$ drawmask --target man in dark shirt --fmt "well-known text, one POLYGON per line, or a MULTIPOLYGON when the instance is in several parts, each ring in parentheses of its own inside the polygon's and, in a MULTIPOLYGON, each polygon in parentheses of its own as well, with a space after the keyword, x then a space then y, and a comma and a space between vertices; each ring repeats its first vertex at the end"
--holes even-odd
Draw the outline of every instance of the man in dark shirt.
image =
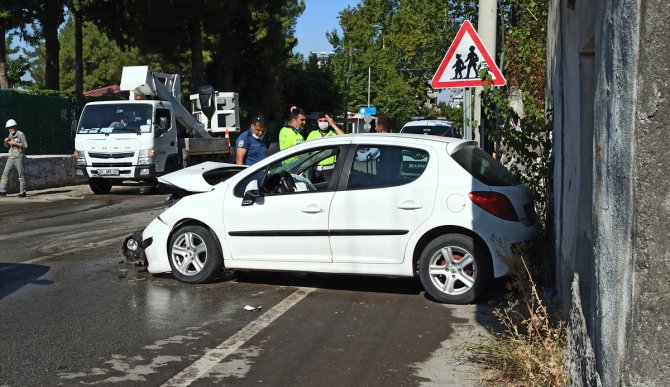
POLYGON ((252 165, 266 157, 267 150, 263 138, 265 134, 265 118, 261 115, 257 115, 252 118, 250 129, 241 134, 237 139, 236 160, 236 164, 243 165, 252 165))

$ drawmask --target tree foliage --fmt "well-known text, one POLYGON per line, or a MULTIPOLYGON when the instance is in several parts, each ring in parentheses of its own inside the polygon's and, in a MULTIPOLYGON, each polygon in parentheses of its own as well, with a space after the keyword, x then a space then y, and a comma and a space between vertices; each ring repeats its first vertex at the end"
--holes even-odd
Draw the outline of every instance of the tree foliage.
POLYGON ((503 163, 529 186, 534 195, 540 228, 541 254, 546 276, 545 280, 550 281, 551 267, 552 226, 551 194, 553 187, 553 175, 551 129, 553 125, 551 111, 545 110, 546 56, 546 26, 548 14, 548 0, 536 0, 528 2, 524 0, 504 0, 499 9, 506 33, 506 39, 503 43, 507 59, 504 71, 508 84, 501 88, 485 87, 482 96, 482 105, 483 111, 489 122, 494 123, 494 130, 489 132, 503 163), (516 100, 514 108, 510 100, 516 100))
MULTIPOLYGON (((127 65, 150 64, 150 58, 141 55, 137 47, 130 47, 123 49, 115 42, 111 40, 91 22, 84 22, 83 27, 83 50, 85 59, 83 64, 84 68, 84 91, 120 83, 122 67, 127 65)), ((74 23, 73 18, 69 17, 59 35, 61 47, 60 54, 60 66, 61 70, 60 85, 61 90, 70 93, 75 92, 75 54, 74 23)), ((37 55, 32 65, 32 73, 35 80, 41 82, 44 75, 43 56, 37 55)))
POLYGON ((26 72, 26 61, 24 57, 19 56, 18 59, 12 59, 11 55, 17 53, 17 49, 12 47, 12 42, 14 38, 18 36, 27 40, 32 39, 26 27, 30 24, 33 15, 27 7, 27 0, 4 0, 0 5, 0 37, 3 37, 0 41, 0 88, 7 88, 19 85, 21 76, 26 72))
POLYGON ((308 112, 317 111, 324 111, 332 113, 336 112, 339 107, 340 99, 340 93, 336 86, 333 78, 332 63, 328 59, 320 63, 316 55, 313 52, 305 61, 301 55, 295 56, 289 64, 286 80, 287 85, 291 85, 286 89, 285 96, 286 100, 293 106, 299 106, 308 112))
POLYGON ((370 91, 371 104, 377 106, 379 114, 389 116, 399 126, 412 116, 426 113, 427 94, 430 90, 429 82, 462 21, 476 10, 475 1, 464 0, 364 0, 355 7, 346 9, 340 13, 340 22, 343 32, 341 37, 335 30, 327 35, 335 50, 335 78, 339 88, 346 91, 344 104, 349 111, 355 111, 358 106, 367 103, 368 68, 372 69, 370 91))

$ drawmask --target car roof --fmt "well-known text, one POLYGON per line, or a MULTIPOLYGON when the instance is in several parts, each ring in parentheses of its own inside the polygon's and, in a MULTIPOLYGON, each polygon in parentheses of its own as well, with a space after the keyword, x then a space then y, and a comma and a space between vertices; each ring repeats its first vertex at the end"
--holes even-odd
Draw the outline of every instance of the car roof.
POLYGON ((368 143, 372 142, 376 139, 383 140, 382 143, 388 144, 388 139, 397 139, 398 144, 401 145, 408 139, 417 140, 426 143, 436 144, 441 143, 448 145, 452 151, 466 144, 478 145, 475 141, 452 137, 434 136, 427 136, 423 134, 395 133, 359 133, 355 134, 348 134, 336 136, 330 136, 311 141, 305 142, 298 145, 305 145, 316 141, 329 142, 333 142, 351 139, 354 144, 358 142, 368 143))
POLYGON ((451 121, 441 120, 417 120, 415 121, 410 121, 406 123, 403 127, 416 126, 453 126, 453 123, 451 121))

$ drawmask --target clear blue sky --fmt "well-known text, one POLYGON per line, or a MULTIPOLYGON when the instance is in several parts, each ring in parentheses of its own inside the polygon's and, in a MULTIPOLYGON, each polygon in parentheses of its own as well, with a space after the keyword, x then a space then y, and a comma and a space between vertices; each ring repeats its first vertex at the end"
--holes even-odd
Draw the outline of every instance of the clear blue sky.
POLYGON ((355 7, 361 0, 305 0, 306 6, 305 10, 298 20, 295 35, 298 40, 298 46, 293 50, 306 56, 311 52, 330 52, 334 48, 328 43, 325 34, 336 28, 341 37, 341 30, 338 17, 340 11, 344 9, 348 6, 355 7))

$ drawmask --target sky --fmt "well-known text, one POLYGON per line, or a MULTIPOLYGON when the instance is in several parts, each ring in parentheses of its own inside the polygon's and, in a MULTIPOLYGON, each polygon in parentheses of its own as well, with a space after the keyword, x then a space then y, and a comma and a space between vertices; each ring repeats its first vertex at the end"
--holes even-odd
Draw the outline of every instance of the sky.
POLYGON ((298 44, 294 51, 302 54, 307 57, 310 52, 329 52, 333 49, 326 38, 325 33, 336 29, 341 36, 342 31, 340 27, 338 18, 339 12, 348 6, 355 7, 361 0, 305 0, 306 5, 305 10, 298 20, 295 35, 298 40, 298 44))

